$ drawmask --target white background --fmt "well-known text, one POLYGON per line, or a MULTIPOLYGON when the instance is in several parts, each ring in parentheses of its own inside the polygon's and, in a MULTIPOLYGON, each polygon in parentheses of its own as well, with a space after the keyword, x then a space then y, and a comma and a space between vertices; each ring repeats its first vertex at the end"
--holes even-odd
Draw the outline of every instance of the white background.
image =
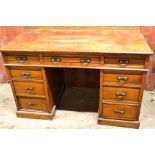
MULTIPOLYGON (((41 0, 43 1, 35 0, 5 0, 0 2, 0 26, 16 26, 41 25, 45 26, 60 25, 64 25, 68 26, 75 25, 81 25, 85 26, 88 25, 92 26, 96 25, 107 26, 151 26, 155 25, 155 6, 153 0, 99 0, 41 0)), ((76 130, 35 130, 33 129, 29 130, 23 129, 19 130, 11 129, 13 130, 1 129, 0 132, 0 155, 10 154, 17 155, 27 155, 31 154, 36 155, 48 155, 46 154, 54 155, 61 154, 74 155, 78 154, 79 155, 83 154, 88 155, 94 154, 99 155, 107 155, 111 154, 116 155, 141 155, 139 154, 151 155, 155 155, 155 130, 151 130, 147 129, 143 130, 138 129, 127 129, 123 128, 120 130, 110 130, 106 129, 94 130, 96 129, 86 130, 82 129, 76 130)))
POLYGON ((68 25, 109 25, 138 25, 155 25, 155 9, 154 0, 106 0, 108 1, 102 0, 0 0, 0 25, 68 25))

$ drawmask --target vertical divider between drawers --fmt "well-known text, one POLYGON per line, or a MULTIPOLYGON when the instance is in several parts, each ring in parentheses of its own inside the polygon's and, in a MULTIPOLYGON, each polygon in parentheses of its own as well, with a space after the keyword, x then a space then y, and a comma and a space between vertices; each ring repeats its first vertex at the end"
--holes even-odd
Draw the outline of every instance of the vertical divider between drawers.
MULTIPOLYGON (((103 96, 103 92, 102 94, 103 90, 103 82, 104 78, 103 80, 104 75, 103 77, 104 72, 103 69, 100 69, 100 90, 99 94, 100 92, 99 97, 99 117, 102 117, 103 106, 101 105, 103 104, 102 102, 103 96)), ((100 62, 101 60, 101 67, 104 63, 104 58, 102 55, 100 62)))
MULTIPOLYGON (((43 67, 41 68, 43 77, 44 84, 43 82, 44 85, 46 97, 47 103, 47 110, 50 114, 51 113, 54 106, 54 101, 51 95, 50 88, 48 86, 48 81, 46 75, 45 68, 43 67)), ((42 59, 43 56, 41 52, 39 55, 40 59, 40 63, 43 64, 43 57, 42 59)))

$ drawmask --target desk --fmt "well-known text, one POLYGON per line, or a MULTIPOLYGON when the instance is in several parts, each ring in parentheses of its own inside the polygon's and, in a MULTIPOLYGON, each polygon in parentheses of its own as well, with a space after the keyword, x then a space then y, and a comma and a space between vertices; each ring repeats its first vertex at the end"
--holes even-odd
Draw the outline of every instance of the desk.
POLYGON ((98 100, 99 104, 98 113, 98 122, 99 124, 120 126, 125 127, 139 128, 140 123, 139 118, 146 74, 148 65, 149 56, 152 52, 149 47, 144 38, 140 32, 138 27, 87 27, 77 27, 42 27, 36 28, 34 27, 27 29, 28 30, 0 49, 3 55, 8 73, 17 108, 16 116, 20 117, 29 118, 50 119, 54 118, 55 111, 62 95, 67 82, 78 86, 77 81, 84 81, 82 76, 72 78, 75 74, 75 70, 84 69, 85 75, 85 80, 84 85, 98 85, 99 91, 99 96, 98 100), (64 81, 64 77, 69 78, 64 81), (70 69, 70 75, 67 69, 70 69), (97 73, 99 76, 96 78, 97 73), (87 74, 89 69, 89 74, 87 74))

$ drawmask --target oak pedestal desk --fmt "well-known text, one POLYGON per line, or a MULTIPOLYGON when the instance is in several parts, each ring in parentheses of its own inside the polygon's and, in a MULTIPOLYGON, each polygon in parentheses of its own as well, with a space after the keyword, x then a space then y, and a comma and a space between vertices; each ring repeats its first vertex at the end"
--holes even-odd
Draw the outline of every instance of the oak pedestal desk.
MULTIPOLYGON (((65 69, 73 69, 70 75, 74 76, 74 70, 78 69, 83 69, 90 70, 91 74, 85 74, 85 79, 86 83, 91 85, 91 80, 98 81, 94 79, 99 75, 98 82, 99 93, 98 104, 98 124, 120 126, 124 127, 139 128, 140 123, 139 118, 143 93, 149 58, 149 56, 152 52, 145 40, 138 27, 107 27, 91 26, 81 27, 77 26, 73 27, 69 26, 65 27, 55 26, 57 27, 33 27, 29 28, 22 34, 18 36, 12 41, 5 45, 0 50, 3 55, 8 73, 17 108, 16 117, 47 119, 52 119, 55 113, 56 107, 63 93, 65 85, 64 75, 65 69)), ((76 83, 77 78, 72 78, 72 83, 76 83)), ((82 75, 79 80, 78 81, 82 80, 82 75)))

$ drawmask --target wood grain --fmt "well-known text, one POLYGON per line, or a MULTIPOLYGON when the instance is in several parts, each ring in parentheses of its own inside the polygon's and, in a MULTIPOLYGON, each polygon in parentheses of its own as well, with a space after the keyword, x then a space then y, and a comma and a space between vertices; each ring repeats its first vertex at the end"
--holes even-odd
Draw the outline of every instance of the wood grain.
POLYGON ((40 95, 44 96, 45 94, 44 86, 43 83, 30 82, 24 81, 26 82, 14 81, 13 83, 16 94, 20 94, 31 95, 40 95), (32 90, 31 91, 27 90, 24 89, 27 87, 32 87, 32 90))
POLYGON ((37 55, 30 55, 32 56, 20 54, 15 54, 17 55, 6 55, 6 59, 7 63, 14 64, 26 64, 24 65, 38 64, 40 63, 39 56, 37 55), (25 61, 21 61, 17 59, 19 58, 26 58, 26 60, 25 61))
POLYGON ((48 56, 46 56, 47 54, 43 56, 43 64, 47 65, 62 66, 69 65, 67 66, 72 66, 76 65, 80 67, 80 66, 83 67, 99 66, 100 64, 100 57, 93 57, 89 55, 79 55, 81 56, 73 55, 68 56, 52 55, 50 57, 48 53, 48 56), (59 59, 59 62, 55 62, 51 60, 54 59, 59 59), (85 61, 87 62, 82 62, 82 60, 85 61), (86 61, 90 60, 89 61, 89 62, 86 61))
POLYGON ((20 109, 32 110, 47 111, 47 103, 46 99, 33 98, 25 97, 18 97, 18 101, 20 106, 20 109))
POLYGON ((133 120, 138 120, 139 112, 139 108, 137 107, 128 106, 120 105, 116 105, 104 104, 103 107, 103 117, 106 118, 118 119, 133 120), (123 113, 118 113, 121 111, 123 113))
POLYGON ((143 56, 138 57, 140 56, 134 56, 128 55, 122 56, 117 55, 113 56, 105 56, 104 61, 105 64, 103 65, 109 67, 125 68, 144 68, 145 61, 145 57, 143 56), (127 61, 129 62, 125 65, 120 65, 122 64, 118 61, 127 61))
POLYGON ((34 80, 43 79, 41 70, 39 69, 34 69, 28 68, 30 69, 25 68, 21 69, 23 68, 14 67, 16 68, 10 68, 10 70, 11 78, 15 80, 21 80, 19 79, 26 80, 32 80, 32 79, 34 80))
POLYGON ((100 79, 99 70, 91 69, 65 69, 63 70, 64 74, 64 79, 66 86, 73 87, 93 87, 91 88, 99 87, 99 83, 100 79))
POLYGON ((151 50, 140 31, 139 28, 127 28, 129 27, 124 28, 120 27, 119 28, 115 27, 111 27, 93 26, 95 27, 87 26, 80 27, 76 26, 68 27, 67 26, 57 27, 53 27, 47 28, 30 28, 22 34, 18 36, 12 41, 5 45, 0 48, 1 51, 27 51, 55 51, 62 52, 60 51, 67 52, 87 52, 92 53, 90 52, 101 53, 131 53, 136 54, 134 53, 145 54, 152 54, 151 50))
POLYGON ((37 112, 32 111, 28 111, 27 109, 27 111, 19 110, 16 112, 17 117, 28 118, 38 119, 51 120, 53 119, 55 115, 56 107, 54 106, 51 112, 51 113, 42 112, 36 111, 37 112))
POLYGON ((106 100, 118 100, 122 101, 120 100, 125 101, 123 100, 132 101, 137 101, 139 100, 140 90, 140 89, 127 88, 119 87, 104 87, 103 90, 103 99, 106 100), (121 99, 118 97, 117 97, 116 93, 120 93, 118 92, 125 93, 125 96, 121 99))
POLYGON ((98 124, 103 125, 117 126, 122 127, 130 128, 134 128, 138 129, 140 125, 140 121, 133 121, 123 120, 111 119, 105 118, 107 119, 102 118, 98 118, 98 124))
POLYGON ((108 86, 127 87, 136 88, 140 88, 142 83, 142 74, 140 75, 132 74, 132 72, 129 74, 124 74, 122 73, 116 74, 112 72, 110 73, 105 73, 104 76, 103 86, 108 86))

